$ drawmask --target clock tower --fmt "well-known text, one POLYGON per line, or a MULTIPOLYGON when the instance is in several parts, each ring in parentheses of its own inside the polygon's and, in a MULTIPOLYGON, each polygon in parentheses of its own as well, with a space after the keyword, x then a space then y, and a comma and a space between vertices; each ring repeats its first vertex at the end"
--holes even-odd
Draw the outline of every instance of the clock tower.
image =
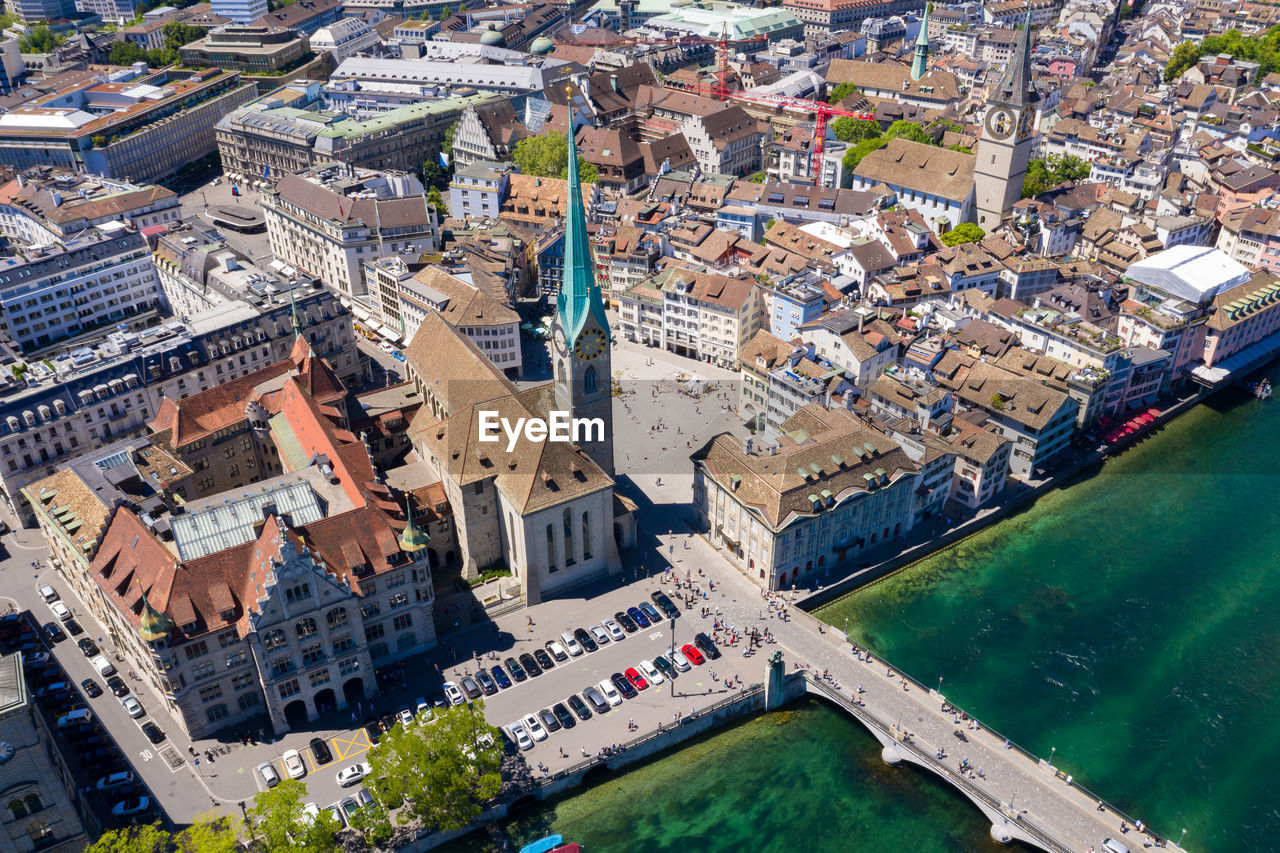
POLYGON ((1031 21, 1029 13, 1016 48, 1003 75, 990 95, 977 148, 974 175, 976 204, 979 227, 989 233, 1000 224, 1020 197, 1032 149, 1037 97, 1032 90, 1030 80, 1031 56, 1031 21))
POLYGON ((554 405, 556 410, 570 412, 573 418, 601 419, 604 424, 604 440, 584 442, 583 449, 610 478, 614 472, 611 378, 611 335, 601 292, 595 280, 594 265, 588 238, 574 134, 571 126, 568 136, 568 186, 563 283, 559 292, 552 330, 554 405))

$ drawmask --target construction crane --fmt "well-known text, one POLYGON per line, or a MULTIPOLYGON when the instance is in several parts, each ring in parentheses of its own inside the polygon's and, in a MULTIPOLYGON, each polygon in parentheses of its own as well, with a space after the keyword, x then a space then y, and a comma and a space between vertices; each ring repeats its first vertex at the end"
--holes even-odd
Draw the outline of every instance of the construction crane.
POLYGON ((824 102, 786 96, 758 93, 740 90, 722 90, 721 94, 729 98, 815 115, 815 121, 811 163, 815 184, 821 181, 822 158, 825 147, 825 134, 828 121, 834 117, 849 117, 865 120, 875 120, 875 113, 852 111, 833 106, 824 102))
POLYGON ((662 38, 621 38, 607 42, 577 41, 558 41, 554 44, 566 46, 583 46, 612 48, 622 46, 674 46, 712 44, 716 46, 717 54, 717 84, 713 89, 713 95, 720 100, 725 100, 731 91, 728 86, 729 45, 767 43, 767 35, 760 35, 745 39, 728 39, 727 25, 722 25, 722 32, 719 38, 710 38, 691 34, 662 38))

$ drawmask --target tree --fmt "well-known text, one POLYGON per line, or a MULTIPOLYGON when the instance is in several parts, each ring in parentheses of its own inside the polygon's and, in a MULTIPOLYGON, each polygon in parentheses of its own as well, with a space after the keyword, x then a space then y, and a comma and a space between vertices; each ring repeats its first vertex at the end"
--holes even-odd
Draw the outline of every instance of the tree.
POLYGON ((452 123, 446 130, 444 136, 442 149, 452 157, 453 142, 460 124, 460 120, 452 123))
POLYGON ((960 223, 954 228, 942 234, 940 238, 946 246, 952 246, 981 241, 986 234, 976 223, 960 223))
POLYGON ((171 840, 170 833, 160 828, 158 822, 112 830, 108 830, 92 845, 86 849, 86 853, 164 853, 169 847, 171 840))
POLYGON ((165 47, 153 49, 146 52, 146 59, 147 63, 150 68, 162 68, 177 62, 179 58, 179 54, 177 50, 165 47))
POLYGON ((767 182, 767 174, 764 172, 756 172, 747 178, 748 182, 757 184, 761 184, 767 182))
POLYGON ((230 818, 212 812, 197 816, 192 824, 174 839, 176 849, 181 853, 235 853, 238 849, 238 840, 230 818))
POLYGON ((204 37, 206 32, 199 27, 191 26, 175 21, 164 24, 162 31, 164 42, 164 47, 176 53, 180 47, 204 37))
POLYGON ((935 140, 918 123, 905 120, 899 120, 892 123, 885 134, 886 139, 900 138, 919 143, 931 145, 936 145, 935 140))
POLYGON ((430 205, 436 209, 438 215, 447 215, 447 210, 441 192, 437 187, 431 186, 428 191, 427 198, 430 205))
POLYGON ((426 160, 423 166, 423 181, 426 186, 440 190, 449 187, 454 171, 452 163, 448 167, 442 166, 437 160, 426 160))
POLYGON ((840 103, 851 94, 858 91, 857 87, 853 84, 847 82, 839 84, 832 89, 828 98, 828 103, 832 105, 836 105, 840 103))
POLYGON ((128 66, 136 62, 147 60, 147 51, 139 45, 130 41, 120 41, 112 45, 108 58, 109 62, 114 65, 128 66))
POLYGON ((302 802, 306 795, 306 786, 296 779, 284 779, 274 787, 257 795, 253 807, 248 810, 252 825, 252 834, 270 851, 291 851, 295 853, 330 853, 334 848, 334 838, 341 827, 335 816, 323 809, 317 818, 312 819, 302 811, 302 802))
POLYGON ((20 51, 24 53, 43 54, 50 53, 65 42, 65 36, 54 32, 47 26, 42 24, 35 27, 25 36, 19 40, 20 51))
MULTIPOLYGON (((566 134, 556 131, 551 131, 539 136, 529 137, 519 141, 513 152, 513 160, 523 174, 564 179, 568 177, 568 142, 566 134)), ((580 179, 585 183, 595 183, 598 177, 596 168, 579 155, 578 164, 580 179)))
POLYGON ((448 19, 452 14, 452 10, 450 6, 446 5, 440 10, 439 20, 444 21, 448 19))
POLYGON ((500 771, 502 750, 499 731, 484 721, 482 700, 474 703, 438 710, 433 722, 407 727, 397 724, 368 756, 372 771, 365 781, 378 800, 390 807, 405 803, 397 818, 401 824, 415 817, 425 826, 445 831, 461 828, 480 814, 485 803, 499 792, 502 783, 500 771))
POLYGON ((354 812, 350 818, 351 826, 363 835, 367 844, 371 846, 381 846, 391 839, 393 831, 388 811, 381 803, 376 801, 361 807, 354 812))
POLYGON ((1091 175, 1091 165, 1086 161, 1073 155, 1053 155, 1046 160, 1034 159, 1029 162, 1022 190, 1022 198, 1032 198, 1056 188, 1064 183, 1084 181, 1091 175))
POLYGON ((880 137, 882 133, 877 122, 871 120, 857 119, 843 115, 831 122, 830 126, 835 136, 842 141, 853 144, 880 137))
POLYGON ((1193 42, 1185 41, 1176 46, 1165 69, 1164 78, 1166 82, 1176 81, 1185 71, 1197 63, 1201 55, 1199 46, 1193 42))
POLYGON ((888 145, 889 140, 886 136, 866 140, 857 144, 847 152, 842 162, 844 169, 849 172, 853 171, 865 156, 888 145))

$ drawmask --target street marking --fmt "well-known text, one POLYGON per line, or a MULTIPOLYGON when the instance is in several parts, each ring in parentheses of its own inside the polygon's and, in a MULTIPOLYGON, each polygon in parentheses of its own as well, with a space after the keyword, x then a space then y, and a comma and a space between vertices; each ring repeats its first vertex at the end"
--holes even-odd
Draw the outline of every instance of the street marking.
POLYGON ((365 753, 373 747, 364 728, 353 730, 350 738, 334 737, 330 739, 337 759, 342 760, 365 753))
POLYGON ((649 635, 648 639, 653 640, 660 639, 663 635, 661 631, 657 631, 649 635))
POLYGON ((150 761, 153 756, 152 750, 147 749, 140 752, 140 756, 143 761, 150 761))

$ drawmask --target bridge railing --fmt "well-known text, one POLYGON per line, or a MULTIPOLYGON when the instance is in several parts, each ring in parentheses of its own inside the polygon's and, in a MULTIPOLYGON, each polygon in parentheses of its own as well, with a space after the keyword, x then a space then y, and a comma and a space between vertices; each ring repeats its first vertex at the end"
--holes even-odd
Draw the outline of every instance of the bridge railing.
MULTIPOLYGON (((917 756, 921 761, 973 799, 981 802, 1000 814, 1007 814, 1010 807, 975 785, 968 779, 941 762, 914 743, 900 739, 897 733, 877 717, 851 701, 816 678, 806 673, 806 682, 820 693, 843 708, 870 728, 880 732, 917 756)), ((1074 849, 1065 845, 1033 821, 1021 817, 1015 813, 1016 826, 1033 838, 1045 849, 1057 853, 1074 853, 1074 849)))

